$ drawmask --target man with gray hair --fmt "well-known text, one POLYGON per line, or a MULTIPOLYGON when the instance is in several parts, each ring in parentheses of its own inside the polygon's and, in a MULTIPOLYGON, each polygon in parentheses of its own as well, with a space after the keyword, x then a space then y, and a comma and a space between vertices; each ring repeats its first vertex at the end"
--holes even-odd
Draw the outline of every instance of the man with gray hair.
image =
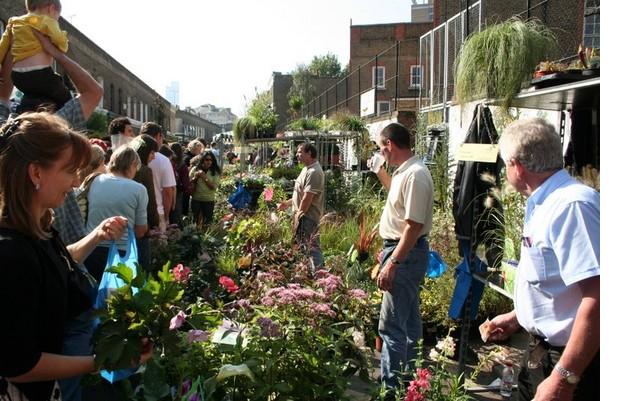
POLYGON ((506 128, 499 141, 500 153, 505 163, 507 180, 519 192, 528 197, 526 208, 520 260, 517 272, 513 311, 496 317, 488 324, 489 340, 503 340, 522 327, 530 334, 530 354, 527 364, 519 371, 518 386, 521 400, 598 400, 599 396, 600 282, 600 200, 599 193, 573 179, 563 168, 562 144, 552 125, 540 118, 519 120, 506 128))

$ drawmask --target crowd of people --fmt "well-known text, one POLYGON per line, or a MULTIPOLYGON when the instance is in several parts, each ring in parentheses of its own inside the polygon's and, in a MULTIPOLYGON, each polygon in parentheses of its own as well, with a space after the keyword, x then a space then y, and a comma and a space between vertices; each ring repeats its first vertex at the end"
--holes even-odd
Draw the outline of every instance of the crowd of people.
MULTIPOLYGON (((137 136, 128 118, 115 118, 109 125, 110 145, 101 140, 91 141, 79 133, 103 96, 102 89, 89 73, 66 55, 67 39, 56 24, 62 7, 58 0, 26 0, 27 15, 11 19, 0 43, 0 257, 0 313, 6 317, 0 327, 0 400, 81 400, 80 378, 97 370, 91 346, 92 322, 91 313, 97 282, 101 279, 111 241, 124 253, 128 244, 127 227, 133 228, 142 267, 149 268, 149 234, 151 229, 165 230, 168 224, 181 224, 190 213, 198 224, 211 224, 215 191, 224 160, 221 150, 195 139, 185 147, 177 143, 165 144, 163 128, 154 122, 144 122, 137 136), (73 97, 50 67, 54 60, 64 69, 76 88, 73 97), (26 95, 13 116, 10 97, 15 83, 26 95)), ((519 374, 519 391, 524 399, 547 400, 599 400, 599 194, 570 177, 563 168, 562 146, 554 127, 540 119, 518 121, 506 129, 500 140, 501 157, 505 161, 507 181, 528 198, 513 312, 492 318, 488 326, 489 340, 502 340, 523 327, 531 336, 531 359, 519 374)), ((378 230, 385 244, 377 285, 383 292, 378 330, 383 340, 381 360, 382 383, 390 400, 404 377, 400 372, 413 369, 422 332, 418 298, 426 271, 433 214, 434 185, 428 167, 411 151, 411 136, 406 127, 393 122, 381 131, 377 140, 381 156, 371 165, 388 194, 378 230), (397 167, 391 175, 380 164, 397 167)), ((278 206, 282 210, 292 207, 295 240, 308 251, 314 268, 323 264, 317 228, 324 211, 324 175, 312 143, 299 145, 296 158, 305 166, 297 180, 291 199, 278 206)), ((141 357, 134 365, 147 361, 154 354, 151 344, 140 343, 141 357)))

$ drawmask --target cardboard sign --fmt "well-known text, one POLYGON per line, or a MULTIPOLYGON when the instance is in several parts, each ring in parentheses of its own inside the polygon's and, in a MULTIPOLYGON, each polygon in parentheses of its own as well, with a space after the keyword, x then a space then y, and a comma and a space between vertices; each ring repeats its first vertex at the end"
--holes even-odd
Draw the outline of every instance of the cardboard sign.
POLYGON ((460 145, 456 157, 458 161, 472 161, 494 163, 497 161, 499 150, 498 144, 480 144, 466 143, 460 145))

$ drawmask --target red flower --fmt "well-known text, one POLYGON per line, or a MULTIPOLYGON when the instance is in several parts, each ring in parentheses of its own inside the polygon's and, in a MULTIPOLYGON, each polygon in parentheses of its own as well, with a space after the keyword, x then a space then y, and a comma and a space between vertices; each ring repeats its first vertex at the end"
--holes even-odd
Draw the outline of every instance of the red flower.
POLYGON ((178 264, 173 268, 172 272, 176 281, 181 282, 186 282, 188 279, 192 270, 187 267, 182 265, 183 264, 178 264))
POLYGON ((219 279, 219 284, 225 288, 228 292, 233 293, 238 292, 239 288, 232 279, 226 276, 221 276, 219 279))

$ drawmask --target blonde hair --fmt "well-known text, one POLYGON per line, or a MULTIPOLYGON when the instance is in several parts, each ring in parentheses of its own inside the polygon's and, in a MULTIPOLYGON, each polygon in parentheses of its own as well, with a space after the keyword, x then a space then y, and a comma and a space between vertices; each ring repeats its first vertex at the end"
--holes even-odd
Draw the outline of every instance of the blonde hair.
POLYGON ((48 231, 52 221, 52 212, 45 213, 41 220, 33 214, 32 205, 35 189, 29 174, 29 165, 36 164, 44 169, 48 169, 61 158, 64 152, 70 148, 72 156, 65 167, 71 170, 77 170, 86 166, 90 159, 90 144, 84 136, 72 130, 64 119, 45 112, 25 113, 14 119, 7 121, 0 131, 0 222, 32 237, 42 239, 50 237, 48 231))
POLYGON ((91 147, 91 158, 88 165, 81 171, 80 176, 80 181, 84 181, 87 176, 96 170, 102 165, 104 164, 105 160, 105 153, 103 149, 99 145, 93 144, 91 147))
POLYGON ((33 11, 37 9, 42 7, 46 7, 51 5, 55 6, 57 10, 61 10, 62 6, 60 0, 25 0, 25 6, 28 11, 33 11))
POLYGON ((199 141, 195 139, 188 143, 187 148, 189 152, 193 153, 196 148, 204 148, 204 145, 199 141))
POLYGON ((121 174, 125 174, 131 166, 135 164, 138 169, 141 165, 141 161, 139 156, 137 152, 132 147, 128 146, 121 146, 112 154, 108 165, 108 169, 110 173, 117 172, 121 174))

